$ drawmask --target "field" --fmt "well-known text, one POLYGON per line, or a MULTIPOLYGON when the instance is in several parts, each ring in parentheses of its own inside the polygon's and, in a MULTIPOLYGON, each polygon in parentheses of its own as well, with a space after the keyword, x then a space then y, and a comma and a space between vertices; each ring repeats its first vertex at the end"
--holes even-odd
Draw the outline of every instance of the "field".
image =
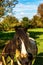
MULTIPOLYGON (((38 48, 38 54, 36 59, 34 63, 32 64, 35 65, 43 65, 43 28, 38 28, 34 29, 28 29, 28 31, 27 31, 30 35, 30 37, 33 37, 36 41, 38 48)), ((8 40, 12 39, 15 33, 13 30, 13 32, 11 31, 9 32, 0 32, 0 53, 1 53, 3 48, 6 44, 6 43, 8 40)))
POLYGON ((32 64, 35 65, 43 65, 43 28, 37 28, 35 29, 29 29, 28 32, 29 32, 31 37, 33 37, 36 41, 38 48, 38 54, 36 59, 34 63, 32 64))

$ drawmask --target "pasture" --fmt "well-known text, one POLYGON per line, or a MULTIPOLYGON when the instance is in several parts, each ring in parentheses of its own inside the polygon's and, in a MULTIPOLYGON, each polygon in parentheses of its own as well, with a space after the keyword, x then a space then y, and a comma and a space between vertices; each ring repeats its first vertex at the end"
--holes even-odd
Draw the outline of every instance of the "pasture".
POLYGON ((43 28, 38 28, 34 29, 29 29, 28 32, 29 32, 31 37, 33 37, 36 41, 38 48, 38 54, 34 63, 32 64, 35 65, 43 65, 43 28))
MULTIPOLYGON (((28 31, 27 31, 30 35, 30 37, 33 37, 36 41, 38 48, 38 54, 36 59, 34 63, 32 64, 35 65, 43 65, 43 28, 38 28, 34 29, 28 29, 28 31)), ((0 32, 0 55, 1 57, 1 53, 3 48, 7 43, 8 40, 12 39, 15 33, 15 31, 10 31, 8 32, 0 32)))

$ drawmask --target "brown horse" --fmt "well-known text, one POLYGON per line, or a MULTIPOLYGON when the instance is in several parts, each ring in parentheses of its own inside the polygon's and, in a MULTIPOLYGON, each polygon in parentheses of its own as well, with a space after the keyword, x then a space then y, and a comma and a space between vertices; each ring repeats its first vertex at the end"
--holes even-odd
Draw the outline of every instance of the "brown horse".
MULTIPOLYGON (((34 53, 36 55, 36 50, 35 51, 31 43, 29 40, 29 38, 28 35, 26 33, 23 28, 17 28, 17 29, 15 29, 16 30, 16 33, 13 39, 8 42, 8 44, 4 48, 2 52, 2 58, 4 62, 4 65, 7 65, 4 60, 4 57, 6 60, 7 56, 10 56, 11 57, 11 65, 13 65, 13 59, 15 54, 16 54, 16 57, 17 57, 17 63, 20 65, 22 64, 22 65, 31 65, 32 59, 33 59, 34 53), (17 52, 19 52, 17 56, 17 52), (18 61, 18 59, 20 60, 18 61), (25 44, 23 45, 23 44, 25 44), (21 57, 19 58, 19 57, 21 57), (23 46, 23 47, 22 47, 23 46), (25 46, 25 47, 24 46, 25 46), (24 51, 25 50, 25 51, 24 51), (19 62, 20 61, 20 62, 19 62), (21 62, 21 63, 20 63, 21 62)), ((35 49, 36 49, 36 46, 35 49)))
POLYGON ((26 65, 26 63, 29 63, 27 65, 31 65, 32 63, 33 58, 35 58, 37 54, 38 49, 37 48, 36 41, 32 38, 27 35, 26 30, 22 28, 20 28, 16 29, 17 34, 16 32, 16 34, 19 36, 17 37, 21 37, 19 38, 23 40, 20 42, 24 43, 26 49, 22 48, 24 49, 22 50, 20 51, 22 51, 21 55, 23 58, 22 59, 22 64, 25 65, 26 65), (25 58, 25 56, 24 57, 22 56, 25 55, 28 57, 25 58), (27 50, 24 52, 23 50, 27 50), (27 54, 26 52, 27 51, 27 54), (28 62, 27 61, 28 59, 28 62))

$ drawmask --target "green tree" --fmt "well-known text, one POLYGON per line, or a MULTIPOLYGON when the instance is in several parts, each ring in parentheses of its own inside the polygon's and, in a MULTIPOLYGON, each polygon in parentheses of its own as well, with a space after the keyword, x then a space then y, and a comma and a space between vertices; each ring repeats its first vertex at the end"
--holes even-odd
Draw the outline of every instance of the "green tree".
POLYGON ((0 22, 0 31, 3 31, 3 26, 0 22))
POLYGON ((39 16, 35 15, 36 16, 33 16, 31 24, 33 28, 34 27, 36 27, 34 28, 39 27, 39 25, 41 22, 41 18, 39 16))
POLYGON ((43 3, 39 5, 38 8, 38 13, 43 19, 43 3))
POLYGON ((1 17, 5 14, 9 12, 12 13, 12 11, 15 6, 18 2, 17 0, 0 0, 0 17, 1 17))
POLYGON ((18 23, 18 19, 15 17, 11 16, 7 16, 7 18, 6 16, 2 22, 3 27, 5 31, 12 30, 14 29, 14 25, 15 27, 18 23))
POLYGON ((28 28, 30 23, 30 19, 29 21, 28 17, 23 17, 21 23, 22 26, 28 28))

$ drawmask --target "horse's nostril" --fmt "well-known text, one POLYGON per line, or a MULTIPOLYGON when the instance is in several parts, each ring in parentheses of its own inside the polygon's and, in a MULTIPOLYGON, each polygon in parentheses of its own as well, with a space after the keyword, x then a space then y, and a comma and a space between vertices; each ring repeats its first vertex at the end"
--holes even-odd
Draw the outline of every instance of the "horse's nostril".
POLYGON ((26 58, 27 56, 27 54, 22 54, 21 52, 21 58, 26 58))

